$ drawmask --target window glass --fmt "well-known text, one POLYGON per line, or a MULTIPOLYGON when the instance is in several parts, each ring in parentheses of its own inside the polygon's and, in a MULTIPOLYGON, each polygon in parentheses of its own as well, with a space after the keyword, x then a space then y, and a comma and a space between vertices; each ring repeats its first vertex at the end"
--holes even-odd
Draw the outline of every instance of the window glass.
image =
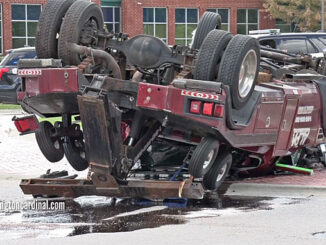
POLYGON ((114 30, 117 30, 115 31, 119 30, 119 32, 121 32, 121 28, 120 23, 117 23, 112 26, 114 26, 114 30))
POLYGON ((319 52, 313 45, 309 40, 306 40, 307 47, 308 51, 308 53, 318 53, 319 52))
POLYGON ((258 9, 238 9, 237 13, 238 15, 237 23, 238 23, 237 27, 238 31, 238 34, 249 34, 249 31, 254 30, 258 30, 259 28, 259 13, 258 9))
POLYGON ((32 46, 31 47, 35 46, 35 38, 28 38, 28 46, 32 46))
POLYGON ((104 22, 113 22, 113 8, 102 7, 102 10, 104 18, 104 22))
POLYGON ((30 22, 28 23, 27 24, 28 36, 31 37, 35 36, 36 34, 37 22, 30 22))
POLYGON ((40 17, 41 10, 41 6, 39 5, 27 5, 27 20, 34 20, 38 21, 40 17))
POLYGON ((196 9, 187 9, 187 22, 190 23, 198 23, 198 10, 196 9))
POLYGON ((15 36, 26 36, 26 26, 25 22, 13 22, 12 25, 12 35, 15 36))
POLYGON ((115 17, 115 21, 116 23, 120 23, 120 11, 121 11, 120 7, 115 7, 114 9, 115 17))
POLYGON ((151 8, 144 8, 143 11, 143 21, 146 22, 153 22, 154 20, 154 12, 153 10, 155 9, 151 8))
POLYGON ((167 9, 165 8, 143 8, 143 30, 144 34, 151 35, 157 37, 161 39, 165 42, 167 42, 167 9))
POLYGON ((228 23, 229 21, 229 9, 218 9, 218 13, 219 13, 221 17, 222 23, 228 23))
POLYGON ((316 47, 317 45, 317 47, 320 51, 326 48, 325 42, 324 44, 319 38, 315 37, 312 37, 308 39, 311 41, 316 47))
POLYGON ((121 11, 120 7, 110 6, 105 6, 101 7, 104 18, 104 22, 106 27, 108 31, 112 32, 117 33, 121 32, 121 26, 120 15, 121 17, 120 11, 121 11))
POLYGON ((260 45, 265 46, 269 48, 274 48, 274 49, 276 48, 276 44, 274 40, 270 39, 271 40, 267 39, 269 40, 263 40, 259 41, 260 45))
POLYGON ((25 5, 12 5, 12 20, 24 20, 26 19, 25 12, 25 5))
POLYGON ((197 25, 195 24, 188 24, 187 27, 187 37, 192 37, 193 30, 194 31, 197 27, 197 25))
POLYGON ((258 23, 258 13, 256 12, 259 12, 255 9, 248 9, 248 23, 258 23))
POLYGON ((27 44, 26 42, 26 38, 12 38, 13 42, 13 43, 12 47, 14 48, 18 48, 23 47, 27 44))
POLYGON ((144 34, 145 34, 149 35, 154 36, 154 24, 144 24, 143 29, 144 27, 144 34))
POLYGON ((182 45, 189 45, 192 41, 193 32, 197 27, 198 23, 198 19, 199 13, 198 9, 188 8, 189 9, 186 8, 182 9, 176 9, 175 12, 176 16, 175 33, 175 44, 182 45))
POLYGON ((184 24, 178 24, 177 26, 176 24, 175 33, 175 37, 178 38, 184 38, 185 34, 186 25, 184 24))
POLYGON ((238 9, 238 23, 246 23, 246 9, 238 9))
POLYGON ((156 28, 155 32, 156 30, 155 36, 159 38, 166 38, 166 30, 167 32, 166 28, 167 28, 166 24, 157 24, 155 28, 156 28))
POLYGON ((37 25, 41 12, 41 4, 11 4, 12 12, 12 44, 13 48, 17 48, 27 46, 25 45, 34 46, 35 44, 35 38, 37 25))
POLYGON ((163 23, 166 22, 166 9, 164 8, 156 8, 155 11, 155 22, 159 22, 163 23))
POLYGON ((186 9, 176 9, 175 12, 176 12, 175 17, 176 15, 175 19, 176 17, 176 23, 184 23, 186 22, 186 18, 185 13, 186 9))
POLYGON ((280 41, 280 49, 286 52, 294 54, 298 54, 301 53, 306 54, 308 53, 307 49, 306 40, 304 39, 284 39, 280 41))
POLYGON ((14 52, 10 54, 7 55, 1 63, 2 66, 13 66, 17 65, 18 60, 21 59, 28 59, 35 58, 36 56, 36 52, 34 51, 20 51, 18 52, 14 52))
POLYGON ((238 24, 237 27, 238 30, 237 31, 238 34, 241 34, 246 35, 246 24, 238 24))
POLYGON ((248 31, 257 30, 258 30, 258 24, 248 24, 247 33, 246 34, 250 32, 248 31))
POLYGON ((319 39, 325 46, 326 44, 326 37, 322 36, 320 36, 319 39))

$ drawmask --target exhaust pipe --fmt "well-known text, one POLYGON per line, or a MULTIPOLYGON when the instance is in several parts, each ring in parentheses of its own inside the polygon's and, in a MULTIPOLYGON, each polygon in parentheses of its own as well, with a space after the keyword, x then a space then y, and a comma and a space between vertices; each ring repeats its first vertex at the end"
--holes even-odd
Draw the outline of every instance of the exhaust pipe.
POLYGON ((113 77, 118 79, 122 79, 121 71, 119 66, 115 59, 108 53, 102 50, 94 49, 93 49, 89 47, 79 45, 75 43, 70 43, 69 46, 70 50, 81 55, 93 56, 93 57, 101 59, 105 64, 105 65, 108 69, 112 69, 112 73, 113 77))

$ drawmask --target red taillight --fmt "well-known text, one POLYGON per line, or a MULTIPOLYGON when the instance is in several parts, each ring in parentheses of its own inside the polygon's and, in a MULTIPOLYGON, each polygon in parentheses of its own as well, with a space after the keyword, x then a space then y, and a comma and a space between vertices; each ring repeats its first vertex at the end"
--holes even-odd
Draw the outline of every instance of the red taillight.
POLYGON ((224 115, 224 105, 219 104, 215 104, 214 112, 213 116, 216 117, 223 117, 224 115))
POLYGON ((197 101, 191 101, 190 104, 190 113, 195 114, 212 117, 217 117, 222 118, 224 115, 224 105, 222 104, 218 104, 213 102, 197 101))
POLYGON ((19 118, 14 117, 13 120, 16 127, 19 132, 22 133, 33 132, 37 130, 38 128, 38 123, 36 118, 34 117, 36 116, 27 116, 29 117, 19 118))
POLYGON ((203 115, 212 116, 214 105, 214 103, 204 103, 203 110, 203 115))
POLYGON ((196 114, 200 114, 201 106, 201 102, 199 101, 192 101, 190 107, 190 112, 196 114))
POLYGON ((8 72, 10 69, 8 68, 1 68, 0 71, 0 80, 3 74, 8 72))

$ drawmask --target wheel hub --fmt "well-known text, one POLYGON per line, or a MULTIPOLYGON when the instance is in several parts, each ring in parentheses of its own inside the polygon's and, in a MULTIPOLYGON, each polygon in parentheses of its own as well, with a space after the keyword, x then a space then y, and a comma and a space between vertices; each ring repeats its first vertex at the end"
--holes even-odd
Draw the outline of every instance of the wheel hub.
POLYGON ((238 87, 239 94, 241 98, 244 98, 249 94, 254 83, 257 67, 257 57, 256 52, 252 49, 250 50, 249 50, 245 56, 241 65, 241 70, 240 68, 238 87))
POLYGON ((206 169, 210 164, 213 158, 215 150, 211 150, 207 157, 206 161, 203 163, 203 169, 206 169))
POLYGON ((216 181, 217 182, 218 182, 222 179, 226 172, 227 168, 227 164, 223 164, 225 165, 219 170, 218 175, 216 181))

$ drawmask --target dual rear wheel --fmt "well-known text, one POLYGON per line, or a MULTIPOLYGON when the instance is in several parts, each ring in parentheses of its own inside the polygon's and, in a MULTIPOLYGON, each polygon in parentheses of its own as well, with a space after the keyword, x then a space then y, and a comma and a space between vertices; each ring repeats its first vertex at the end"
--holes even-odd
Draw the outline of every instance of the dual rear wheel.
MULTIPOLYGON (((57 162, 63 159, 64 155, 68 161, 73 168, 78 171, 82 171, 88 168, 89 164, 86 158, 84 143, 82 138, 75 138, 67 136, 63 138, 59 136, 57 136, 55 127, 51 123, 47 121, 39 122, 39 130, 35 134, 36 139, 39 147, 42 153, 47 160, 51 162, 57 162)), ((73 125, 75 130, 80 130, 78 125, 73 125)))
POLYGON ((227 176, 230 170, 232 163, 232 155, 229 149, 223 146, 221 148, 219 141, 210 136, 203 138, 193 153, 191 158, 189 162, 189 173, 195 178, 203 178, 203 184, 206 190, 216 190, 223 182, 227 176))
POLYGON ((96 45, 97 41, 96 35, 104 26, 104 20, 102 12, 100 8, 97 4, 88 1, 80 0, 49 0, 41 14, 37 29, 35 46, 38 59, 39 58, 57 58, 62 59, 63 65, 78 65, 82 62, 83 57, 70 51, 69 44, 71 43, 75 43, 90 47, 96 45))
POLYGON ((199 50, 195 67, 194 78, 198 80, 217 81, 230 87, 233 108, 238 109, 242 108, 246 103, 252 94, 254 89, 258 74, 259 69, 260 49, 258 41, 252 37, 241 35, 234 36, 230 33, 220 30, 212 30, 207 36, 199 50))

